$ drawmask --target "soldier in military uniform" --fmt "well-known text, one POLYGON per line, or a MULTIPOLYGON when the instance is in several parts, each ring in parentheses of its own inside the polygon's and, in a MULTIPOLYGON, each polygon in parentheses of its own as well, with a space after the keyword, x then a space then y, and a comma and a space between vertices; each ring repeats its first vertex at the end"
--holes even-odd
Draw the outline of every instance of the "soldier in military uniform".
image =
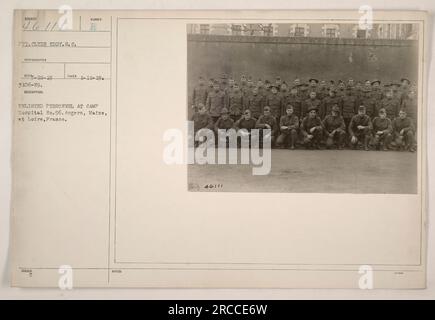
MULTIPOLYGON (((198 106, 198 111, 194 113, 191 119, 192 122, 193 120, 194 126, 194 134, 196 135, 197 132, 202 129, 206 129, 213 130, 214 126, 213 120, 211 116, 207 113, 207 109, 203 103, 199 103, 198 106)), ((199 143, 198 141, 195 141, 195 147, 197 147, 199 143)))
POLYGON ((360 105, 364 105, 366 108, 366 114, 371 118, 375 116, 378 108, 377 105, 376 101, 373 95, 372 96, 372 91, 370 81, 366 81, 365 85, 362 87, 360 97, 358 103, 360 105))
MULTIPOLYGON (((381 81, 376 79, 377 80, 375 80, 371 82, 372 88, 372 95, 375 100, 377 102, 377 106, 383 98, 383 93, 380 86, 381 86, 381 81)), ((377 115, 377 110, 376 113, 377 115)))
POLYGON ((244 96, 239 87, 236 83, 235 85, 234 83, 233 92, 227 95, 227 100, 226 105, 229 110, 230 115, 233 120, 237 121, 240 117, 244 108, 244 96))
POLYGON ((316 80, 318 79, 312 78, 308 80, 309 84, 309 87, 308 89, 311 93, 312 91, 316 92, 316 95, 318 95, 318 82, 320 81, 316 80))
POLYGON ((398 98, 394 97, 393 91, 391 90, 387 90, 385 94, 385 98, 381 101, 379 105, 379 109, 385 109, 387 116, 390 120, 393 120, 396 115, 397 115, 400 105, 398 98))
MULTIPOLYGON (((236 121, 234 127, 235 125, 236 130, 238 130, 240 136, 238 138, 238 145, 240 148, 241 144, 241 137, 250 137, 251 130, 255 128, 256 126, 257 119, 252 117, 250 109, 246 109, 243 114, 241 118, 237 121, 236 121)), ((249 146, 250 148, 251 144, 249 141, 249 146)))
POLYGON ((281 85, 279 93, 279 95, 281 99, 281 105, 280 116, 285 114, 286 112, 285 107, 287 106, 289 95, 288 87, 286 82, 283 82, 281 85))
POLYGON ((219 145, 219 141, 222 141, 224 138, 226 142, 227 147, 228 145, 228 141, 227 136, 220 136, 219 134, 219 130, 224 130, 235 129, 234 122, 233 120, 229 115, 228 109, 224 107, 224 108, 221 109, 221 115, 215 123, 214 127, 215 131, 215 136, 217 137, 216 142, 217 145, 219 145))
POLYGON ((325 80, 321 80, 319 83, 319 86, 317 94, 317 98, 322 101, 325 97, 329 96, 328 88, 325 80))
POLYGON ((381 108, 379 111, 379 116, 373 119, 373 139, 372 144, 378 151, 382 145, 384 151, 388 151, 392 138, 392 125, 391 120, 387 117, 387 113, 385 109, 381 108))
POLYGON ((394 119, 392 123, 393 135, 395 140, 395 144, 399 149, 403 149, 408 150, 411 152, 415 152, 415 137, 414 139, 415 131, 413 120, 407 116, 406 110, 402 109, 399 112, 399 116, 394 119))
POLYGON ((370 117, 366 114, 366 110, 365 106, 361 105, 358 109, 358 113, 351 120, 348 129, 349 134, 351 138, 351 143, 355 150, 360 142, 364 144, 364 148, 367 152, 369 149, 369 143, 371 138, 372 124, 370 117))
POLYGON ((345 83, 341 80, 339 80, 338 85, 336 92, 336 95, 341 98, 344 96, 345 96, 346 92, 346 87, 345 83))
POLYGON ((343 118, 340 114, 340 107, 336 104, 332 106, 331 113, 324 118, 323 123, 324 128, 327 139, 326 140, 326 145, 328 149, 333 147, 334 144, 336 144, 339 150, 343 149, 344 141, 346 134, 346 126, 343 118))
POLYGON ((352 118, 356 113, 357 104, 357 100, 356 96, 353 95, 353 91, 352 87, 347 87, 346 90, 346 95, 342 97, 342 115, 345 122, 345 125, 347 128, 352 118))
POLYGON ((308 110, 313 109, 320 110, 321 106, 321 102, 320 100, 316 98, 316 92, 312 91, 309 95, 309 98, 305 100, 302 106, 302 117, 305 117, 308 111, 308 110))
POLYGON ((300 120, 301 118, 301 111, 302 113, 301 106, 301 101, 297 93, 298 91, 296 87, 294 87, 290 89, 290 92, 286 100, 287 105, 289 104, 293 106, 293 112, 300 120))
POLYGON ((294 114, 294 110, 292 105, 288 104, 286 108, 286 114, 282 116, 281 115, 279 129, 280 129, 280 133, 278 137, 276 142, 277 146, 282 148, 286 146, 290 141, 290 149, 295 149, 295 145, 297 140, 298 133, 297 131, 299 127, 299 118, 294 114))
POLYGON ((262 145, 263 137, 263 130, 265 129, 269 129, 271 130, 270 134, 271 140, 271 146, 274 146, 277 133, 278 129, 276 118, 271 114, 271 110, 269 106, 265 106, 264 108, 263 115, 259 117, 259 118, 256 123, 256 128, 261 130, 260 133, 260 145, 262 145))
POLYGON ((222 108, 224 108, 226 102, 225 95, 220 89, 219 83, 215 82, 213 87, 213 91, 210 92, 207 97, 206 103, 206 107, 210 115, 215 123, 217 120, 220 116, 222 108))
POLYGON ((199 78, 198 85, 194 88, 192 97, 192 101, 195 111, 199 110, 198 109, 199 104, 203 104, 203 106, 206 102, 208 91, 204 78, 201 75, 199 78))
POLYGON ((271 92, 266 99, 266 105, 270 107, 271 113, 274 117, 278 120, 281 114, 281 98, 278 92, 278 88, 275 86, 271 86, 271 92))
POLYGON ((410 90, 410 84, 411 84, 410 80, 406 78, 402 78, 401 80, 400 95, 400 101, 402 104, 403 99, 407 96, 410 90))
POLYGON ((312 106, 309 107, 307 116, 302 120, 301 127, 301 132, 304 140, 304 144, 307 149, 314 149, 312 148, 320 149, 320 144, 323 136, 324 128, 321 119, 317 116, 318 108, 312 106))
POLYGON ((299 99, 300 97, 301 101, 306 101, 304 100, 309 99, 310 95, 309 86, 305 83, 301 83, 298 88, 299 88, 299 99))
POLYGON ((325 118, 325 116, 331 113, 332 107, 334 105, 338 105, 340 110, 341 110, 341 106, 342 102, 341 98, 336 96, 336 91, 332 87, 329 91, 329 92, 328 96, 323 99, 322 102, 319 113, 320 118, 325 118))
POLYGON ((402 99, 401 108, 402 109, 406 110, 407 116, 414 120, 415 124, 417 123, 417 100, 416 96, 415 91, 411 89, 402 99))
POLYGON ((263 114, 263 109, 265 101, 265 99, 259 92, 258 88, 254 86, 252 93, 249 97, 245 104, 245 109, 249 109, 251 112, 253 117, 257 119, 263 114))

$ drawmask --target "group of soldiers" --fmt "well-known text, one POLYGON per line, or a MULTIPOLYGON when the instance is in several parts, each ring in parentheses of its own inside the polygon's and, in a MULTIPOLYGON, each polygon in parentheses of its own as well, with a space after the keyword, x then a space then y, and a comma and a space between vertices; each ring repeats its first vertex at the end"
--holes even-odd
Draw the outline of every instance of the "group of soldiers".
POLYGON ((296 149, 300 144, 309 149, 319 149, 324 145, 328 148, 336 148, 341 149, 345 147, 382 150, 393 149, 415 151, 415 140, 417 108, 416 89, 407 78, 383 85, 380 80, 355 81, 351 79, 344 81, 320 81, 313 78, 304 83, 297 77, 291 85, 277 76, 274 82, 258 79, 255 83, 252 78, 242 75, 239 82, 223 73, 220 78, 206 80, 201 76, 190 97, 194 114, 192 118, 195 132, 203 128, 215 130, 224 129, 246 129, 248 133, 253 129, 271 129, 272 147, 296 149))

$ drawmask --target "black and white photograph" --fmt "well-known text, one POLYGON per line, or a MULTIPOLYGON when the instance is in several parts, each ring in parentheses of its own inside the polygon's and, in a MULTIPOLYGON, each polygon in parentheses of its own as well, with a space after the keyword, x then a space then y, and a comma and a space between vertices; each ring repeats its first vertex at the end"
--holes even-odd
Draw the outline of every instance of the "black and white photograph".
MULTIPOLYGON (((207 192, 347 193, 364 194, 416 194, 418 190, 419 118, 421 114, 419 107, 419 39, 422 35, 418 24, 386 21, 375 21, 368 25, 335 21, 303 21, 250 23, 243 22, 187 24, 187 118, 192 124, 194 133, 206 129, 214 133, 216 141, 207 144, 209 150, 215 149, 212 159, 218 159, 218 151, 225 150, 223 158, 234 152, 238 159, 237 163, 212 161, 188 164, 188 190, 207 192), (253 164, 240 162, 241 153, 247 149, 263 155, 263 162, 270 158, 270 167, 266 174, 253 174, 253 164), (228 135, 222 149, 218 144, 219 132, 237 132, 234 146, 228 144, 228 135), (254 144, 253 131, 259 132, 259 144, 254 144), (270 147, 261 143, 266 131, 270 147), (241 138, 247 138, 247 144, 240 143, 241 138)), ((206 142, 196 135, 193 148, 204 148, 206 142)))

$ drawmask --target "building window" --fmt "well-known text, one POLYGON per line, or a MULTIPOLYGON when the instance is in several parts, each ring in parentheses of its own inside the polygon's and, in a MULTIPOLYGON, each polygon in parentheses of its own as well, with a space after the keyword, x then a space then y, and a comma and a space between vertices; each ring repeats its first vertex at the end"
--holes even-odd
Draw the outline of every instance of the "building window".
POLYGON ((305 34, 305 28, 303 27, 295 27, 295 37, 303 37, 305 34))
POLYGON ((264 36, 273 36, 273 28, 272 24, 267 24, 269 25, 262 25, 262 28, 264 36))
POLYGON ((231 28, 232 32, 232 35, 241 35, 242 33, 242 27, 241 25, 233 24, 231 28))
POLYGON ((200 34, 209 34, 210 32, 210 28, 209 24, 200 24, 200 34))
POLYGON ((356 38, 364 38, 365 40, 367 33, 367 31, 365 30, 358 29, 356 34, 356 38))
POLYGON ((335 38, 336 36, 336 29, 332 28, 327 28, 325 33, 326 37, 331 38, 335 38))

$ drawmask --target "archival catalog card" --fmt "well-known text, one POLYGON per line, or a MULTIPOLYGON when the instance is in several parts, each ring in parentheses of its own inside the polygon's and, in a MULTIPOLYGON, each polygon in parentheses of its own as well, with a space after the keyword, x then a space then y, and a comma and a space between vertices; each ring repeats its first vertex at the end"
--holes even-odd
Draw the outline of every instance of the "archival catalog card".
POLYGON ((26 287, 319 288, 425 288, 426 267, 426 80, 427 16, 425 12, 371 11, 368 7, 359 11, 88 11, 63 7, 58 10, 16 10, 14 24, 13 175, 11 269, 13 286, 26 287))

